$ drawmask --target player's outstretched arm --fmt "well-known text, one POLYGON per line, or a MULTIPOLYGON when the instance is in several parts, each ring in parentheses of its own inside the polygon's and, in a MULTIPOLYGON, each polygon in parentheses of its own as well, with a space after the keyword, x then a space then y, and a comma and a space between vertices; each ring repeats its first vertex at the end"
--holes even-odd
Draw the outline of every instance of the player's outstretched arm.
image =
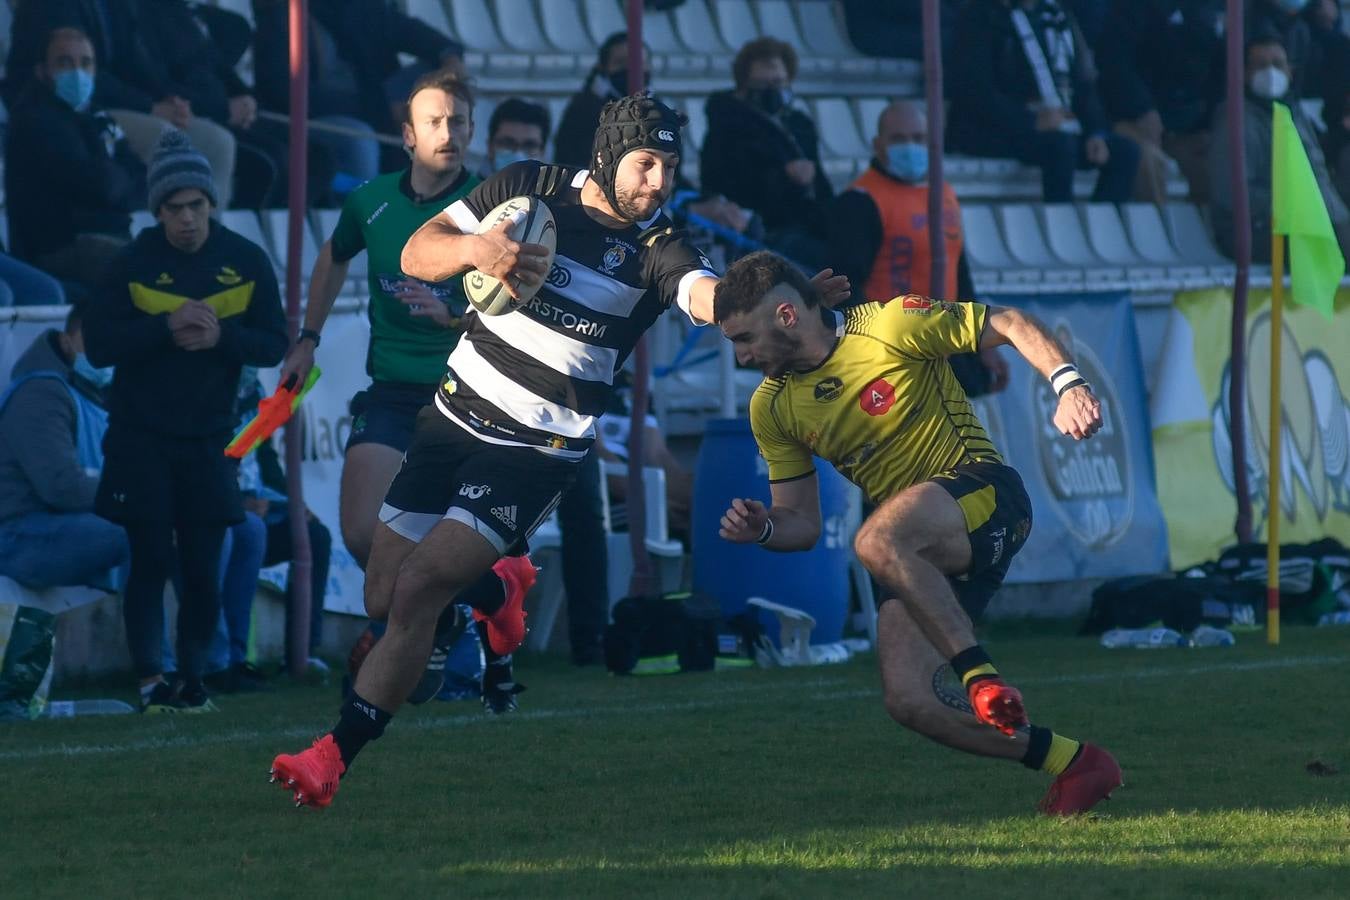
POLYGON ((818 477, 813 473, 807 477, 771 484, 772 507, 766 507, 759 500, 736 498, 721 519, 719 533, 722 538, 735 543, 757 543, 769 550, 784 552, 809 550, 819 539, 821 528, 818 477))
POLYGON ((980 350, 1009 343, 1044 377, 1051 382, 1059 397, 1059 402, 1053 421, 1060 432, 1076 439, 1087 439, 1102 427, 1101 405, 1086 380, 1081 377, 1068 352, 1041 322, 1029 314, 1017 309, 990 306, 986 326, 979 342, 980 350))
POLYGON ((464 234, 444 216, 436 216, 421 226, 406 243, 401 256, 401 267, 405 274, 429 283, 438 283, 470 269, 475 269, 501 281, 513 297, 519 298, 519 288, 526 286, 539 286, 547 273, 548 248, 538 244, 516 242, 509 237, 508 231, 514 223, 507 218, 493 228, 480 234, 464 234))

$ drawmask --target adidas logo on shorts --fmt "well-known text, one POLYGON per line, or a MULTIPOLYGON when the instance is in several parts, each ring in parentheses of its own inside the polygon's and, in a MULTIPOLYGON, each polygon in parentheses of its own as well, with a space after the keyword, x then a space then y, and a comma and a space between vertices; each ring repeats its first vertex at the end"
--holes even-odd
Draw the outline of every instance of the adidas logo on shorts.
POLYGON ((517 506, 512 505, 510 506, 495 507, 490 510, 493 516, 514 531, 517 527, 517 506))

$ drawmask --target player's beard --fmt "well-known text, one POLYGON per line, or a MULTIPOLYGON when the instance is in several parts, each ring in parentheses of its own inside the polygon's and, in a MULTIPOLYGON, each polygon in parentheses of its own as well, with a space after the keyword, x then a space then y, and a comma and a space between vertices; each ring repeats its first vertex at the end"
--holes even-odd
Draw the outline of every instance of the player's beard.
POLYGON ((767 377, 778 378, 783 376, 793 369, 795 363, 799 357, 802 344, 801 338, 797 335, 775 330, 768 333, 769 349, 766 358, 761 364, 761 369, 767 377))
POLYGON ((630 222, 644 221, 654 215, 667 198, 667 195, 658 195, 654 198, 649 195, 640 195, 636 192, 615 186, 616 207, 615 211, 622 220, 630 222))

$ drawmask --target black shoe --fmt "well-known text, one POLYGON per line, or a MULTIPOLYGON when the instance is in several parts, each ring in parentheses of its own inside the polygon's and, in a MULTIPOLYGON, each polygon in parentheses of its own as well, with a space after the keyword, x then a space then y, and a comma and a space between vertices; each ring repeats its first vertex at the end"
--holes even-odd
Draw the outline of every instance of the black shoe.
POLYGON ((149 694, 142 694, 140 702, 140 712, 147 714, 177 713, 184 710, 185 705, 173 688, 168 682, 161 681, 157 683, 149 694))
POLYGON ((272 691, 273 687, 259 668, 249 662, 242 662, 232 665, 226 676, 226 693, 251 693, 272 691))
POLYGON ((202 683, 199 681, 194 683, 183 682, 180 686, 178 692, 178 698, 182 705, 179 711, 183 713, 201 713, 218 711, 218 707, 214 705, 202 683))
POLYGON ((485 712, 491 715, 500 715, 516 711, 518 707, 516 696, 527 688, 523 685, 515 682, 512 667, 512 657, 506 656, 486 665, 484 669, 481 699, 485 712))
POLYGON ((408 704, 418 705, 429 701, 439 694, 444 684, 444 670, 450 651, 463 634, 467 626, 468 618, 458 605, 452 605, 440 618, 434 644, 422 677, 407 699, 408 704))

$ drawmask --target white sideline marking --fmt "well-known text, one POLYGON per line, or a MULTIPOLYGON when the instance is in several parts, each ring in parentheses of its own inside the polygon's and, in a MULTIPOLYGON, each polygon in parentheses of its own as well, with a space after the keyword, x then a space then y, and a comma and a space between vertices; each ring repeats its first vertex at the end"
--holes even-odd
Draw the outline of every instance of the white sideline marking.
MULTIPOLYGON (((878 688, 818 690, 808 695, 802 689, 825 688, 843 683, 840 678, 821 678, 792 684, 736 685, 704 699, 636 705, 615 704, 519 711, 504 717, 510 720, 537 721, 640 714, 657 714, 712 709, 758 702, 758 696, 734 696, 790 693, 821 701, 880 697, 878 688)), ((114 744, 64 744, 20 750, 0 751, 0 761, 25 761, 53 757, 74 757, 208 746, 269 739, 317 737, 323 725, 305 727, 298 726, 147 738, 114 744)), ((1211 664, 1169 669, 1102 673, 1083 673, 1015 679, 1017 685, 1053 685, 1254 671, 1328 665, 1347 662, 1350 656, 1311 656, 1306 657, 1211 664)), ((453 715, 401 721, 399 730, 429 731, 495 724, 500 719, 483 715, 453 715)))

